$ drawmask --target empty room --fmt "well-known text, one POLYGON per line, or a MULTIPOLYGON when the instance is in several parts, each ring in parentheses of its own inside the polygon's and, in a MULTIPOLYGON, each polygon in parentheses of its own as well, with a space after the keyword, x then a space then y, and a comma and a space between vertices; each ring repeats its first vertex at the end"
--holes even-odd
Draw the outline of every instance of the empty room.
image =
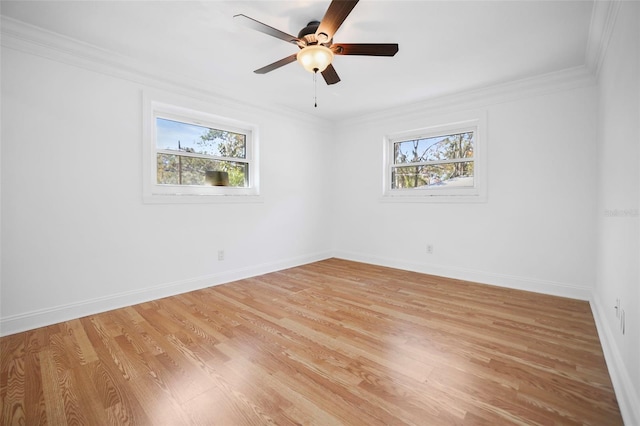
POLYGON ((0 1, 1 150, 0 235, 0 425, 578 425, 640 425, 640 1, 417 1, 361 0, 259 1, 0 1))

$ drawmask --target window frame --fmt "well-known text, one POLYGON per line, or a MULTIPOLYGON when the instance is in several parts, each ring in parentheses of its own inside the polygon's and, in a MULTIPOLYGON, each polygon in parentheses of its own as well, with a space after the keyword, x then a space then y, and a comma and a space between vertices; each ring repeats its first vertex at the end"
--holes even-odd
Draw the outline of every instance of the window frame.
POLYGON ((197 105, 181 106, 188 102, 162 101, 145 93, 144 97, 143 120, 143 200, 148 203, 185 203, 250 202, 259 200, 259 172, 257 150, 257 126, 237 120, 224 117, 207 112, 205 105, 197 105), (246 136, 245 143, 245 159, 202 155, 194 155, 187 152, 169 151, 157 148, 156 139, 157 133, 156 118, 165 119, 210 128, 244 134, 246 136), (247 164, 248 174, 246 187, 157 184, 157 153, 168 153, 175 155, 194 156, 200 158, 210 158, 215 160, 235 162, 243 162, 247 164))
MULTIPOLYGON (((486 202, 486 144, 486 112, 474 112, 473 114, 449 116, 430 120, 433 125, 413 130, 393 133, 385 135, 383 139, 383 201, 414 202, 486 202), (394 143, 463 133, 474 132, 474 155, 472 159, 474 166, 474 185, 470 187, 430 188, 392 188, 393 180, 393 169, 401 166, 394 163, 394 143)), ((435 161, 408 163, 404 166, 435 165, 439 163, 448 163, 457 161, 435 161)))

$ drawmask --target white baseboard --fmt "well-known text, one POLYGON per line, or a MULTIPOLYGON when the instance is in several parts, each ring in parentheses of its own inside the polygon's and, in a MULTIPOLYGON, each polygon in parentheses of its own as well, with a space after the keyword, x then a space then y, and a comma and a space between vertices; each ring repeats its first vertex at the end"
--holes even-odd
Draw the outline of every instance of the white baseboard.
POLYGON ((605 358, 616 396, 625 425, 640 425, 640 399, 638 391, 634 386, 615 341, 614 336, 611 329, 604 320, 606 311, 599 299, 594 296, 590 301, 594 318, 605 358))
POLYGON ((417 272, 468 281, 552 295, 587 301, 591 299, 591 289, 570 284, 495 273, 484 271, 425 263, 408 262, 403 260, 373 256, 357 253, 342 251, 336 251, 333 256, 338 258, 417 272))
POLYGON ((200 289, 260 275, 326 259, 331 257, 331 252, 324 252, 292 258, 280 261, 256 265, 205 276, 196 277, 137 290, 48 308, 0 318, 0 336, 4 336, 107 311, 200 289))

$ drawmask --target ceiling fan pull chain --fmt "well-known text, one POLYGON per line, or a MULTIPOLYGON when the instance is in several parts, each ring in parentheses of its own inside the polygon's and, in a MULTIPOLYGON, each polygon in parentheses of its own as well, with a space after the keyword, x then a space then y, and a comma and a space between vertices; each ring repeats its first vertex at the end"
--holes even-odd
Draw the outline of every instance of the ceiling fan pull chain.
POLYGON ((314 86, 314 107, 318 108, 317 107, 317 72, 316 70, 313 74, 314 86))

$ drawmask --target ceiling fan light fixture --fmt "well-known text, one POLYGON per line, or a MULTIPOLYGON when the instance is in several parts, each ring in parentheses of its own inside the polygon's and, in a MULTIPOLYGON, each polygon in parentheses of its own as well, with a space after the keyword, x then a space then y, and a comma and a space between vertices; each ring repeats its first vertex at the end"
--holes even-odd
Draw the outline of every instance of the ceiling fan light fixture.
POLYGON ((332 62, 334 54, 330 49, 322 45, 310 45, 303 48, 297 55, 297 61, 308 71, 313 73, 324 71, 332 62))
POLYGON ((327 85, 332 85, 341 81, 332 63, 334 55, 385 56, 390 57, 395 55, 398 51, 398 43, 347 43, 333 44, 333 36, 360 0, 332 0, 321 21, 311 21, 299 32, 297 37, 282 31, 242 14, 235 15, 234 19, 250 28, 286 42, 296 44, 300 49, 299 51, 261 68, 254 70, 255 74, 265 74, 291 63, 297 61, 308 71, 314 73, 314 81, 319 70, 327 85))

